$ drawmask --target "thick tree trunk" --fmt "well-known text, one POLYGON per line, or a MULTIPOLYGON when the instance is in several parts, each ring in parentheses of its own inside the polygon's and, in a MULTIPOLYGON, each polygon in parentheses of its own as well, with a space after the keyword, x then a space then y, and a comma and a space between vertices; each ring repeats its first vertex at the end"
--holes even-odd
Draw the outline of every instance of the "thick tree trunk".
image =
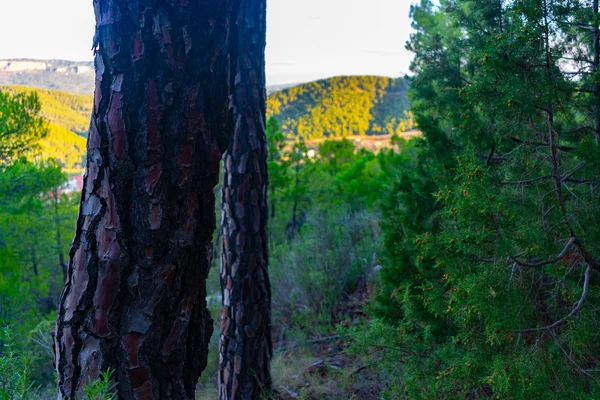
POLYGON ((193 399, 197 380, 206 364, 207 348, 213 324, 205 305, 206 279, 211 262, 211 239, 215 225, 213 189, 218 181, 220 155, 226 150, 231 130, 230 91, 231 50, 236 48, 237 31, 229 22, 237 13, 239 0, 94 0, 96 19, 96 87, 93 113, 88 137, 87 166, 76 233, 70 253, 68 277, 58 313, 56 340, 56 366, 59 383, 59 398, 82 398, 82 386, 97 378, 100 370, 113 368, 119 399, 193 399))
POLYGON ((268 397, 271 390, 270 359, 272 353, 270 300, 271 296, 268 269, 267 223, 269 211, 267 203, 267 177, 266 94, 264 68, 265 34, 265 0, 248 0, 243 2, 238 20, 239 36, 237 70, 233 97, 235 128, 234 135, 224 159, 221 277, 223 296, 223 310, 221 322, 219 373, 219 395, 221 399, 263 399, 268 397))

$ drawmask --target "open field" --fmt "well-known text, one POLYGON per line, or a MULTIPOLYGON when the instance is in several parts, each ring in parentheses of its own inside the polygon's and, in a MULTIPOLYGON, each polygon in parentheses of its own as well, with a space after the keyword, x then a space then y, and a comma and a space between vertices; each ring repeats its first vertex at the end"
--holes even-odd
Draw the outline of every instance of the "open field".
MULTIPOLYGON (((392 137, 391 133, 386 135, 358 136, 347 138, 354 143, 357 149, 365 149, 369 151, 377 153, 382 149, 391 147, 390 143, 392 137)), ((317 150, 319 145, 327 140, 340 140, 340 138, 328 139, 330 138, 322 138, 318 139, 312 139, 305 142, 307 147, 310 149, 317 150)), ((410 131, 404 132, 399 136, 407 140, 421 135, 421 132, 417 130, 412 130, 410 131)), ((294 142, 293 141, 289 141, 290 145, 294 142)))

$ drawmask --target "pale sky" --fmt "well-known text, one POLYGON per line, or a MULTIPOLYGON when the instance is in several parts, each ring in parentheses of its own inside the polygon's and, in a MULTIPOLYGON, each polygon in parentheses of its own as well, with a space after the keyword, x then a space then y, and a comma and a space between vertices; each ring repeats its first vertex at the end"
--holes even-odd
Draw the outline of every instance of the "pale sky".
MULTIPOLYGON (((295 83, 338 75, 363 74, 380 75, 397 77, 407 73, 412 55, 403 48, 410 33, 409 7, 415 0, 268 0, 267 65, 267 84, 295 83)), ((92 0, 0 0, 0 58, 62 59, 82 61, 92 59, 91 47, 94 27, 92 0)))

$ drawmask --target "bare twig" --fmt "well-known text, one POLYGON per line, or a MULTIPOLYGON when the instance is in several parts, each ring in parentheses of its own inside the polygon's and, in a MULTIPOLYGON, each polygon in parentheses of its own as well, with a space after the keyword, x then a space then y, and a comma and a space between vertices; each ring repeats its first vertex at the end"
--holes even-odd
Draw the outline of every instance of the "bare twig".
POLYGON ((562 180, 564 181, 569 178, 576 172, 582 168, 584 165, 585 167, 585 162, 582 162, 576 167, 572 170, 566 173, 562 176, 562 180))
POLYGON ((528 329, 518 330, 515 332, 521 333, 534 332, 545 331, 549 331, 563 325, 567 323, 570 318, 571 318, 579 312, 583 306, 585 302, 587 297, 590 279, 591 271, 592 267, 588 266, 585 272, 585 278, 582 295, 580 299, 576 305, 570 313, 565 317, 557 321, 550 325, 538 328, 532 328, 528 329))
POLYGON ((531 183, 546 179, 549 179, 553 177, 552 175, 546 175, 542 176, 526 180, 512 181, 503 181, 502 184, 508 184, 506 185, 513 184, 519 185, 524 184, 531 183))
POLYGON ((554 332, 550 331, 550 333, 558 347, 572 364, 582 373, 587 376, 591 378, 593 378, 593 377, 589 372, 585 370, 574 361, 573 359, 566 351, 560 343, 554 333, 554 332))
POLYGON ((600 272, 600 261, 594 258, 592 254, 588 252, 584 244, 577 238, 576 239, 576 243, 579 250, 587 264, 595 270, 600 272))
POLYGON ((350 372, 349 376, 352 376, 366 369, 375 364, 376 364, 376 361, 373 361, 365 365, 363 365, 355 369, 351 372, 350 372))
POLYGON ((528 263, 517 259, 517 256, 511 256, 511 260, 518 264, 522 266, 529 267, 538 267, 546 265, 555 263, 559 261, 565 257, 567 253, 573 246, 577 241, 575 237, 571 237, 559 255, 549 260, 535 263, 528 263))

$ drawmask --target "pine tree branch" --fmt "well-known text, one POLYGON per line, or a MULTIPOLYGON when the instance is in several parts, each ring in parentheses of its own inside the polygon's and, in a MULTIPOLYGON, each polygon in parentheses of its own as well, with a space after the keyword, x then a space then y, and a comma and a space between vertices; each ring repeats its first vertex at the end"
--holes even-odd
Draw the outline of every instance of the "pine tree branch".
POLYGON ((558 340, 558 339, 554 333, 555 332, 549 331, 555 342, 559 348, 567 358, 580 372, 589 377, 593 378, 593 376, 589 373, 590 372, 585 370, 580 366, 574 360, 563 347, 558 340))
POLYGON ((567 323, 570 318, 571 318, 579 312, 583 306, 585 302, 587 297, 592 267, 588 265, 585 272, 585 278, 583 290, 581 298, 571 312, 565 317, 557 321, 550 325, 538 328, 532 328, 520 330, 516 330, 515 332, 520 333, 534 332, 545 331, 550 331, 567 323))
POLYGON ((549 179, 553 177, 552 175, 543 175, 545 176, 541 176, 534 178, 526 180, 512 181, 505 181, 501 182, 502 184, 509 185, 515 185, 526 184, 536 182, 542 180, 549 179))
POLYGON ((521 266, 528 267, 538 267, 550 264, 554 264, 564 258, 573 245, 576 244, 577 240, 575 237, 571 237, 568 241, 564 248, 559 255, 549 260, 536 263, 529 263, 518 260, 515 256, 511 256, 511 260, 521 266))

